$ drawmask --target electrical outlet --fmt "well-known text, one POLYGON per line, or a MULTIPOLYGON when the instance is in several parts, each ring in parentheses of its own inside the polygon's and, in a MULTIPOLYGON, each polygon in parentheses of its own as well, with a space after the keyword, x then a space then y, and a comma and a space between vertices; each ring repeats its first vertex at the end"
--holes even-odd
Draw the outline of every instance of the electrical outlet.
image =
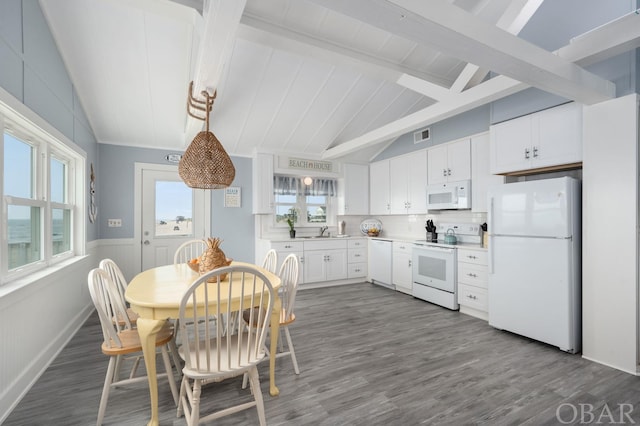
POLYGON ((122 225, 122 220, 120 219, 108 219, 108 227, 121 227, 122 225))

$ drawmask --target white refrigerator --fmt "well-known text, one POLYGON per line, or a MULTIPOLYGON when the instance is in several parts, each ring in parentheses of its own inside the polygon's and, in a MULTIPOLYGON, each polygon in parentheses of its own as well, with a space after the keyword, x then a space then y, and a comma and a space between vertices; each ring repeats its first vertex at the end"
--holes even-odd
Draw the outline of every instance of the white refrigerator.
POLYGON ((488 298, 489 302, 489 325, 508 331, 559 347, 563 351, 574 353, 581 351, 581 181, 567 177, 563 177, 498 185, 491 187, 488 192, 489 272, 488 298))

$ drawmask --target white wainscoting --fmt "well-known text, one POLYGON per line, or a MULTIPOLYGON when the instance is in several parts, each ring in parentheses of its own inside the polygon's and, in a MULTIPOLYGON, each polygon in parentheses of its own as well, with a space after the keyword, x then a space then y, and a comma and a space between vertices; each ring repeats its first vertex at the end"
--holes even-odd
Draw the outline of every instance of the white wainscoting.
POLYGON ((98 247, 97 242, 90 242, 87 248, 88 255, 40 278, 11 290, 11 283, 5 285, 6 292, 0 299, 0 424, 8 416, 10 412, 36 381, 85 321, 93 310, 87 284, 87 275, 90 269, 96 266, 99 260, 96 254, 98 247))
POLYGON ((104 239, 99 241, 99 253, 100 259, 109 258, 113 260, 121 269, 127 281, 130 281, 134 276, 140 272, 140 265, 135 262, 141 256, 135 256, 135 250, 140 250, 140 244, 135 242, 134 238, 123 239, 104 239))

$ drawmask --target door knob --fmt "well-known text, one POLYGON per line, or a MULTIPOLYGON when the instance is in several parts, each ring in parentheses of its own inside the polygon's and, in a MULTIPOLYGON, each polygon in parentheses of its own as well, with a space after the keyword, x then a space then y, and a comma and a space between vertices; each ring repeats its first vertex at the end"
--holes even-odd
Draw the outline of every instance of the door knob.
POLYGON ((145 245, 149 245, 150 243, 150 241, 148 240, 146 240, 142 243, 145 245))

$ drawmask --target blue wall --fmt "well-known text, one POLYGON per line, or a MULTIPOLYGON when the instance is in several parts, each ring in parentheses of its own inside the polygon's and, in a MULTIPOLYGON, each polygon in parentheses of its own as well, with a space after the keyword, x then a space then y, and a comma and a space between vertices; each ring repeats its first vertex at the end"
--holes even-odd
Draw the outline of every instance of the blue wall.
MULTIPOLYGON (((99 154, 100 162, 96 174, 99 205, 100 238, 134 238, 134 214, 135 202, 134 197, 135 163, 169 164, 165 159, 166 155, 175 151, 131 147, 103 144, 99 144, 99 154), (122 218, 122 227, 111 228, 107 227, 107 218, 122 218)), ((254 262, 254 219, 252 213, 252 162, 250 158, 232 157, 232 161, 236 169, 236 176, 232 186, 241 187, 241 208, 225 208, 223 202, 223 190, 212 190, 211 223, 211 234, 224 240, 223 249, 228 257, 241 261, 254 262)))
POLYGON ((489 105, 485 105, 459 115, 428 126, 430 129, 430 140, 414 145, 413 132, 402 135, 397 140, 378 155, 375 159, 377 161, 407 153, 479 133, 489 130, 489 115, 490 109, 489 105))
MULTIPOLYGON (((87 153, 87 183, 89 176, 91 163, 97 164, 97 142, 47 24, 38 1, 34 0, 0 0, 0 86, 62 133, 87 153)), ((87 221, 87 241, 98 239, 98 226, 87 221)))

